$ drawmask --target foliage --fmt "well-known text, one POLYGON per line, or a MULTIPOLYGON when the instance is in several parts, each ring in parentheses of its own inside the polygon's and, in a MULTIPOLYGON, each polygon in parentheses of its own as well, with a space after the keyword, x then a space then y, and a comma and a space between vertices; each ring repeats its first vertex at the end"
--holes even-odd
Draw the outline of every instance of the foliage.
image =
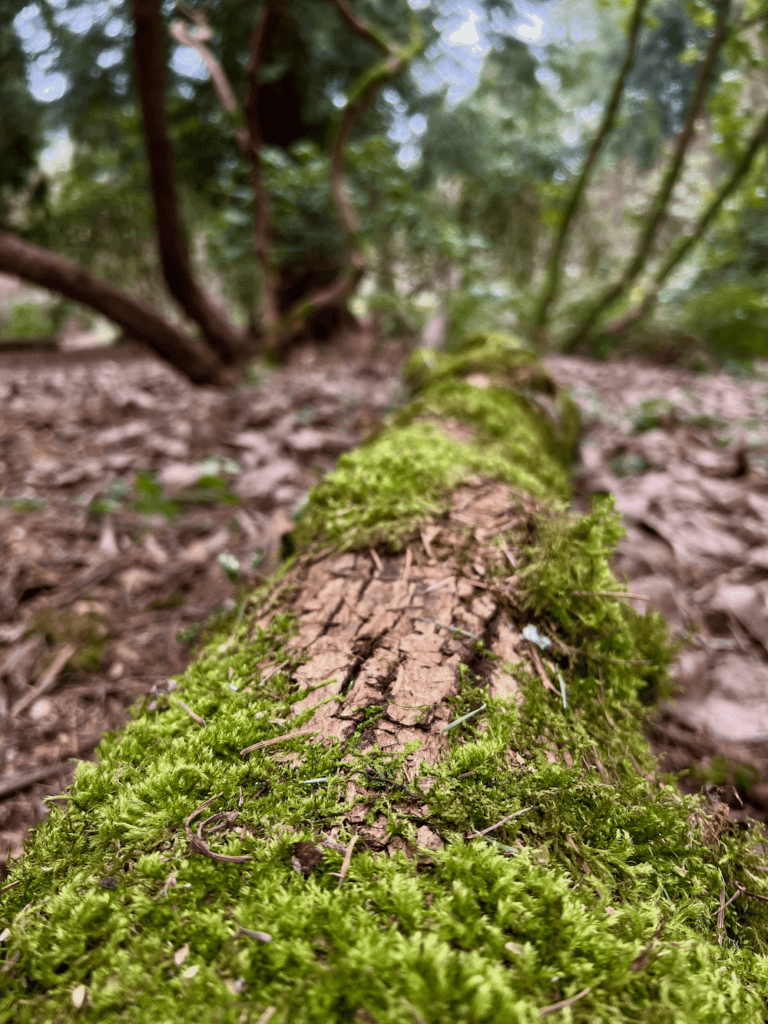
POLYGON ((722 280, 705 291, 701 285, 693 292, 680 313, 681 320, 705 338, 711 351, 719 357, 721 361, 728 359, 744 361, 768 356, 768 302, 765 289, 768 284, 768 275, 761 275, 760 287, 748 281, 741 282, 722 280))
POLYGON ((3 319, 0 329, 0 335, 9 338, 32 338, 50 336, 53 332, 54 327, 52 315, 48 307, 32 302, 22 302, 14 305, 7 317, 3 319))
POLYGON ((24 72, 24 57, 19 40, 11 24, 17 4, 9 0, 1 0, 0 5, 0 81, 2 85, 0 92, 0 230, 8 230, 18 197, 26 192, 25 199, 35 207, 45 201, 46 186, 44 181, 34 178, 38 155, 44 143, 44 118, 42 105, 33 99, 27 88, 24 72))

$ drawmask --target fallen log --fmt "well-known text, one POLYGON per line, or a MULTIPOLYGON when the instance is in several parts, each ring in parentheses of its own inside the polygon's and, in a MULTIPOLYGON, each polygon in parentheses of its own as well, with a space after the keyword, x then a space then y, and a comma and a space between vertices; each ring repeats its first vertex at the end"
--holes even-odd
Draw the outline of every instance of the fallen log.
POLYGON ((140 703, 126 729, 101 741, 97 763, 81 762, 66 800, 34 834, 0 893, 0 1021, 29 1022, 378 1022, 533 1022, 550 1015, 569 1021, 752 1022, 764 1021, 768 980, 766 860, 757 836, 696 797, 682 797, 656 767, 641 727, 667 680, 676 650, 659 615, 634 612, 608 565, 622 527, 609 499, 582 517, 569 512, 567 468, 579 433, 576 410, 533 357, 508 337, 471 337, 457 353, 417 352, 407 369, 415 397, 312 491, 280 571, 212 629, 198 658, 151 701, 140 703))

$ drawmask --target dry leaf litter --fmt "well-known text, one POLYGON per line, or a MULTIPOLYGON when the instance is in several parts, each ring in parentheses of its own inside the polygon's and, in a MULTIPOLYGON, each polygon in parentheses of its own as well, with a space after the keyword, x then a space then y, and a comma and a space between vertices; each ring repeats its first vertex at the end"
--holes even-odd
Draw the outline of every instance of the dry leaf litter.
MULTIPOLYGON (((20 851, 24 836, 47 813, 45 801, 71 782, 74 758, 89 757, 103 731, 119 728, 136 696, 167 691, 188 659, 195 626, 215 612, 234 609, 239 586, 254 583, 278 564, 281 542, 309 489, 400 400, 397 353, 387 358, 299 351, 286 368, 269 371, 251 386, 228 390, 194 388, 178 374, 136 348, 0 357, 0 872, 20 851)), ((768 815, 768 378, 740 380, 724 373, 701 375, 643 364, 606 364, 554 356, 546 361, 558 382, 568 387, 585 415, 577 505, 585 509, 593 492, 613 491, 628 528, 615 562, 635 592, 663 614, 678 635, 698 630, 682 652, 675 672, 679 695, 660 709, 652 738, 669 771, 696 766, 700 775, 683 783, 692 789, 721 772, 719 796, 733 806, 733 817, 768 815), (744 807, 729 781, 748 793, 744 807)), ((454 651, 449 637, 438 640, 441 602, 453 603, 479 584, 446 572, 430 545, 450 542, 450 528, 444 537, 423 536, 416 556, 433 595, 423 619, 424 650, 415 651, 402 711, 381 721, 370 741, 385 742, 387 729, 418 729, 419 688, 437 666, 449 670, 454 651)), ((382 588, 381 606, 390 631, 407 600, 413 555, 390 566, 369 556, 343 556, 326 585, 339 591, 339 618, 351 627, 356 619, 354 588, 382 588)), ((458 523, 462 500, 485 503, 492 520, 504 512, 494 490, 456 495, 458 523)), ((481 599, 465 612, 467 632, 485 618, 481 599)), ((335 733, 345 730, 343 704, 323 726, 335 733)), ((514 679, 492 679, 492 691, 511 696, 514 679)), ((312 607, 304 607, 305 628, 312 630, 312 607)), ((345 656, 330 645, 323 660, 345 656)), ((376 679, 359 679, 358 687, 376 686, 376 679)), ((513 650, 517 637, 498 637, 513 650)))

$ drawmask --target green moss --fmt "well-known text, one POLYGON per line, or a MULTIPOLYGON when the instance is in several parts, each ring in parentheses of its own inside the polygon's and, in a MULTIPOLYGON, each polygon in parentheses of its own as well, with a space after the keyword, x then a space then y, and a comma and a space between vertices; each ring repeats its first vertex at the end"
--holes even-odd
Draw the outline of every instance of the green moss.
POLYGON ((418 390, 413 402, 391 416, 386 429, 352 452, 341 456, 334 471, 312 491, 296 533, 298 547, 312 540, 345 549, 384 543, 399 551, 404 537, 447 509, 452 491, 460 484, 476 477, 505 481, 538 498, 569 493, 567 466, 578 437, 578 412, 568 398, 556 390, 550 376, 535 363, 535 357, 505 335, 474 336, 466 348, 449 355, 424 350, 411 357, 405 376, 418 390), (447 418, 461 421, 474 433, 470 441, 452 439, 432 421, 447 418), (492 375, 488 388, 470 385, 463 378, 489 371, 492 375), (546 409, 534 396, 551 399, 546 409))
MULTIPOLYGON (((641 728, 645 700, 665 686, 674 649, 658 616, 643 617, 601 592, 621 589, 608 568, 621 523, 609 503, 579 519, 565 510, 552 455, 543 450, 538 466, 524 467, 548 494, 549 511, 538 515, 506 613, 519 629, 532 625, 564 682, 568 700, 546 691, 524 662, 504 666, 520 680, 521 705, 490 699, 483 682, 493 656, 476 643, 459 671, 461 691, 452 702, 452 721, 486 705, 448 733, 450 754, 410 782, 403 771, 404 756, 360 751, 356 741, 369 722, 362 716, 350 741, 323 746, 303 736, 241 756, 241 749, 298 727, 290 708, 302 695, 291 682, 293 618, 281 614, 266 631, 253 625, 274 582, 254 594, 249 608, 210 624, 204 648, 172 692, 140 704, 123 732, 103 739, 97 764, 80 763, 69 797, 33 835, 0 903, 0 1022, 92 1022, 256 1021, 272 1005, 275 1023, 535 1022, 542 1008, 579 996, 559 1017, 578 1022, 758 1023, 766 1018, 768 919, 765 882, 753 833, 706 821, 700 798, 680 797, 669 779, 659 778, 641 728), (342 850, 318 845, 333 827, 342 844, 353 837, 343 822, 350 776, 366 786, 366 817, 415 848, 424 823, 446 843, 444 849, 387 854, 358 843, 340 890, 342 850), (204 816, 239 809, 237 828, 207 835, 214 853, 254 858, 243 863, 218 862, 191 851, 183 828, 190 813, 218 794, 204 816), (324 856, 307 877, 291 866, 298 841, 316 843, 324 856), (722 932, 716 921, 723 888, 729 899, 740 885, 746 892, 726 907, 722 932), (518 811, 523 812, 483 836, 475 835, 518 811), (198 725, 177 699, 207 723, 198 725), (294 751, 298 764, 278 759, 294 751)), ((433 514, 471 462, 478 473, 509 417, 513 445, 525 434, 546 447, 547 432, 527 406, 496 397, 498 408, 471 402, 466 416, 486 439, 479 448, 440 441, 435 427, 423 421, 429 399, 451 403, 451 392, 435 381, 425 385, 405 421, 362 448, 313 492, 305 518, 341 546, 367 535, 402 544, 408 524, 433 514), (399 453, 403 482, 396 494, 391 483, 399 453), (379 486, 400 503, 394 510, 379 498, 379 486)), ((296 530, 297 552, 318 537, 296 530)), ((506 473, 501 445, 492 455, 506 473)))

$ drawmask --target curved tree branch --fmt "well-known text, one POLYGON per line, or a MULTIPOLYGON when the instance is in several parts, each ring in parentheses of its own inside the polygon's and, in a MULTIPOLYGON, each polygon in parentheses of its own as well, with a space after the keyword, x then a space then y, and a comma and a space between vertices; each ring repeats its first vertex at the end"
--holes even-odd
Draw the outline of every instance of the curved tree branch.
POLYGON ((642 24, 642 17, 648 0, 635 0, 635 4, 625 58, 605 110, 602 121, 591 145, 580 175, 575 185, 562 217, 553 251, 550 257, 545 286, 537 305, 533 320, 534 331, 542 348, 546 339, 546 328, 550 306, 556 297, 560 281, 560 265, 568 237, 570 227, 577 212, 590 174, 604 143, 614 124, 615 118, 624 90, 625 81, 634 60, 637 40, 642 24))
POLYGON ((660 288, 671 272, 703 236, 725 201, 734 191, 748 172, 760 148, 768 142, 768 114, 766 114, 753 135, 747 147, 736 164, 730 176, 722 183, 720 188, 700 216, 692 232, 679 240, 655 275, 653 286, 638 307, 605 327, 606 333, 615 334, 645 317, 656 305, 660 288))
POLYGON ((190 337, 166 319, 151 306, 122 292, 60 256, 9 233, 0 232, 0 271, 21 277, 26 281, 49 289, 88 306, 105 316, 131 336, 145 344, 176 368, 183 368, 188 377, 196 384, 220 384, 230 382, 228 374, 215 354, 201 341, 190 337))
POLYGON ((131 0, 131 8, 135 27, 134 50, 136 77, 142 112, 160 258, 165 281, 172 295, 190 317, 198 323, 208 343, 224 363, 233 364, 248 354, 248 340, 246 335, 238 330, 195 280, 192 273, 187 243, 179 215, 174 156, 169 139, 164 97, 165 59, 159 0, 131 0))
POLYGON ((273 346, 278 352, 283 350, 296 335, 308 315, 347 300, 357 287, 367 268, 362 243, 358 218, 350 197, 348 182, 343 163, 343 150, 355 125, 378 91, 399 74, 423 48, 425 41, 421 25, 414 13, 409 9, 410 32, 408 42, 402 45, 387 40, 368 23, 354 15, 345 0, 332 0, 344 21, 356 34, 381 49, 385 49, 386 56, 366 70, 350 88, 347 101, 332 140, 330 173, 331 185, 340 225, 350 244, 350 267, 328 286, 300 300, 282 317, 277 329, 273 346))
POLYGON ((678 136, 674 152, 635 248, 635 253, 629 265, 619 280, 607 288, 581 320, 578 326, 561 347, 563 353, 573 352, 602 313, 621 297, 641 272, 649 256, 653 243, 664 220, 671 194, 679 176, 687 149, 693 138, 696 121, 703 107, 717 56, 728 37, 731 27, 728 22, 730 10, 730 0, 717 0, 717 15, 716 26, 705 58, 700 69, 684 126, 678 136))

